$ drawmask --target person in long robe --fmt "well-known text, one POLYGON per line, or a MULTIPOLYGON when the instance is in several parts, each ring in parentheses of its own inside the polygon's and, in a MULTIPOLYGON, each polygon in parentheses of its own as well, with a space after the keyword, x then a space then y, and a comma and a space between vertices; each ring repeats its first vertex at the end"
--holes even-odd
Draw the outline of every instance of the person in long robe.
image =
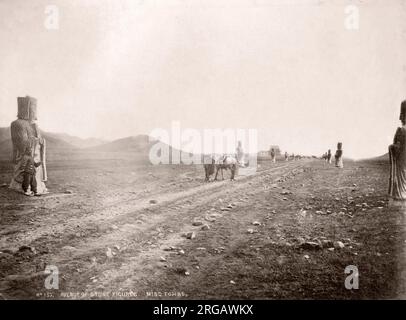
POLYGON ((389 146, 390 175, 389 182, 389 195, 392 199, 397 200, 406 200, 406 100, 401 103, 400 120, 402 124, 402 127, 398 127, 394 137, 393 144, 389 146))
POLYGON ((41 135, 40 131, 36 122, 37 118, 37 114, 36 110, 37 102, 35 98, 27 96, 18 98, 18 119, 12 122, 10 126, 11 132, 11 136, 13 147, 13 151, 12 160, 14 164, 14 172, 9 188, 22 192, 23 172, 22 160, 24 153, 28 146, 31 148, 34 161, 41 164, 37 169, 34 179, 36 180, 38 194, 43 194, 48 192, 45 182, 47 181, 46 158, 46 141, 41 135))
POLYGON ((238 165, 237 167, 241 167, 244 168, 245 166, 245 157, 244 150, 243 150, 241 141, 238 141, 238 145, 236 149, 236 157, 238 165))

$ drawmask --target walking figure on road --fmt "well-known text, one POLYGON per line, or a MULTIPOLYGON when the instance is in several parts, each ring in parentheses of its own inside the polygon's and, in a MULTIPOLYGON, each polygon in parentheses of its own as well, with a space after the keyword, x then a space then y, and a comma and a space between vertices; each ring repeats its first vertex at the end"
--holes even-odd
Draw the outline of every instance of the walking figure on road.
POLYGON ((402 127, 398 127, 398 128, 395 134, 393 143, 389 147, 390 171, 389 192, 389 196, 397 200, 406 200, 406 100, 401 103, 400 121, 401 119, 402 127))

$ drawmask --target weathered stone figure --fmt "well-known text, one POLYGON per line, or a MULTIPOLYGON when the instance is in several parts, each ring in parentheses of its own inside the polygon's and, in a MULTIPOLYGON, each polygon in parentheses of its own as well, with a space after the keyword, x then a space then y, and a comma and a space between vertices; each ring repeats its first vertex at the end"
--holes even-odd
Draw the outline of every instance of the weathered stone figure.
POLYGON ((17 97, 18 107, 17 119, 11 123, 11 135, 13 146, 12 162, 15 164, 13 177, 9 188, 22 192, 23 172, 23 165, 22 160, 25 150, 29 147, 32 152, 32 156, 35 162, 41 164, 37 169, 34 177, 37 187, 37 193, 42 194, 48 192, 44 181, 47 181, 46 160, 46 146, 45 139, 42 138, 41 134, 36 122, 37 118, 37 99, 27 96, 25 97, 17 97))
POLYGON ((342 144, 340 141, 337 145, 337 148, 335 156, 335 166, 341 168, 343 168, 343 160, 342 156, 343 156, 342 144))
POLYGON ((389 146, 390 171, 389 192, 389 196, 397 200, 406 200, 406 100, 401 103, 400 121, 401 119, 402 126, 397 129, 394 139, 393 144, 389 146))
POLYGON ((332 154, 331 155, 331 151, 332 150, 328 149, 327 157, 327 161, 330 165, 331 164, 332 154))

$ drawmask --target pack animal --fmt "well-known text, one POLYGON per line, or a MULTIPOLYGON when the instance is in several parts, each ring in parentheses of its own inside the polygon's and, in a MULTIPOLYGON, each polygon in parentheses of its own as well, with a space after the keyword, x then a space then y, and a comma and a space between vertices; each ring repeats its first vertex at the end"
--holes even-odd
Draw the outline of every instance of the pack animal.
POLYGON ((220 170, 221 172, 222 180, 224 180, 223 171, 224 170, 229 170, 231 171, 231 175, 230 180, 233 181, 235 177, 235 173, 236 173, 238 163, 236 158, 232 156, 228 155, 226 155, 219 159, 219 160, 216 164, 216 172, 214 180, 217 180, 218 174, 220 170))
POLYGON ((219 172, 221 172, 222 180, 224 180, 224 176, 223 171, 226 170, 230 170, 231 174, 230 180, 234 180, 237 169, 238 162, 235 157, 226 155, 217 159, 213 158, 215 157, 206 158, 204 163, 205 175, 205 180, 206 182, 210 181, 210 177, 215 173, 214 180, 217 180, 219 172))

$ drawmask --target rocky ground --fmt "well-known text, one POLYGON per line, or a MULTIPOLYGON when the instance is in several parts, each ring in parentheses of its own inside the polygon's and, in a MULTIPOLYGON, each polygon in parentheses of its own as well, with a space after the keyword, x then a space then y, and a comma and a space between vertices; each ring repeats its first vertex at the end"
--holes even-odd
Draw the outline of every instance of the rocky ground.
POLYGON ((38 198, 30 198, 11 191, 5 186, 12 176, 9 163, 0 163, 0 265, 0 297, 7 299, 25 298, 32 299, 134 299, 170 298, 177 299, 288 299, 292 298, 307 299, 323 298, 334 299, 399 298, 404 294, 404 208, 386 201, 388 170, 386 161, 345 162, 345 168, 340 170, 319 160, 282 161, 275 164, 262 163, 255 176, 239 177, 233 183, 229 180, 205 183, 202 166, 143 166, 119 160, 92 161, 49 162, 49 195, 38 198), (48 290, 44 287, 45 267, 55 265, 59 271, 59 290, 48 290), (359 269, 359 290, 345 289, 345 269, 350 264, 359 269))

